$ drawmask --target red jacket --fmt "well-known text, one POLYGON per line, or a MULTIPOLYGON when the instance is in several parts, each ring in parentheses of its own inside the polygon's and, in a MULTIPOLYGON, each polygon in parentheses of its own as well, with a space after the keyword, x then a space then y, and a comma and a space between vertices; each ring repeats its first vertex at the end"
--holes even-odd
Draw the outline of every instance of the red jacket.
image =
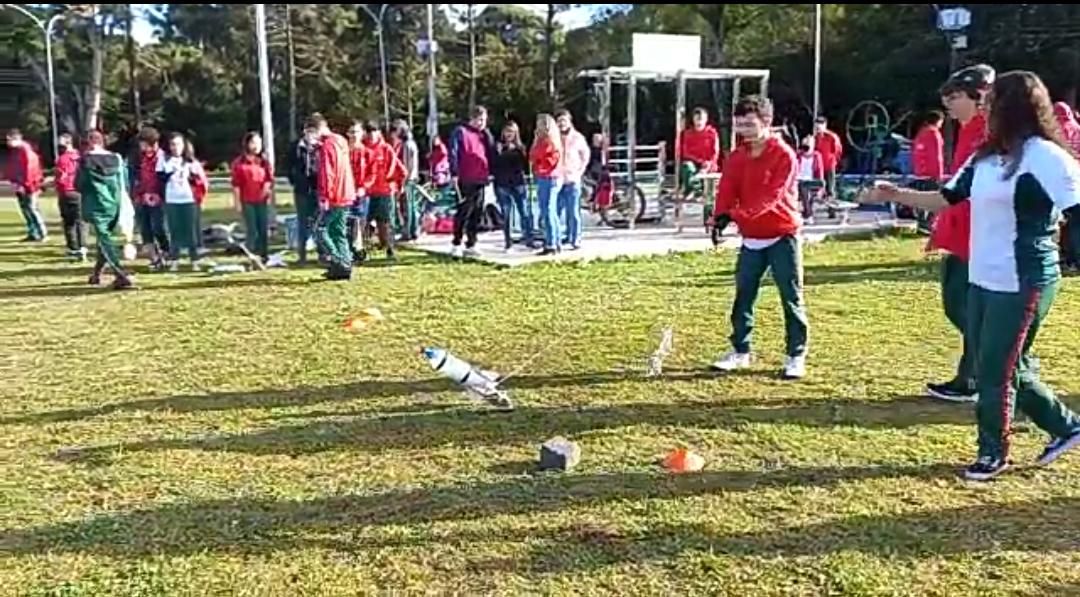
POLYGON ((320 204, 326 207, 347 207, 352 205, 355 197, 355 185, 352 176, 348 143, 343 137, 334 133, 329 133, 321 137, 318 152, 317 194, 320 204))
POLYGON ((9 161, 7 179, 27 193, 32 194, 39 192, 43 184, 44 178, 39 157, 28 143, 23 142, 19 147, 13 150, 9 161))
POLYGON ((706 172, 712 172, 717 171, 722 162, 722 156, 720 148, 719 134, 713 126, 707 124, 702 130, 697 130, 692 127, 685 129, 681 134, 679 147, 677 152, 680 159, 690 161, 703 167, 706 172))
POLYGON ((241 202, 247 204, 265 204, 268 200, 267 185, 273 185, 274 177, 272 168, 268 162, 259 156, 253 156, 245 154, 235 159, 231 165, 231 183, 233 188, 239 189, 241 202))
POLYGON ((725 163, 716 198, 714 214, 730 216, 736 223, 744 237, 755 239, 767 239, 797 234, 802 224, 797 189, 797 160, 794 151, 778 137, 770 136, 761 155, 755 158, 751 154, 751 144, 743 143, 729 155, 725 163))
POLYGON ((78 151, 72 148, 61 154, 57 159, 55 166, 55 185, 57 193, 61 196, 72 194, 76 192, 75 180, 81 155, 78 151))
POLYGON ((943 137, 938 126, 934 125, 927 125, 921 129, 915 138, 912 150, 912 172, 917 177, 940 182, 944 177, 943 137))
POLYGON ((529 155, 532 172, 535 177, 551 178, 558 170, 561 159, 561 156, 558 148, 548 140, 544 139, 539 142, 534 144, 530 151, 529 155))
MULTIPOLYGON (((935 221, 927 249, 940 249, 968 262, 970 254, 970 232, 971 222, 970 201, 963 201, 940 212, 935 221)), ((950 171, 955 174, 979 148, 985 142, 987 133, 985 115, 981 113, 960 128, 950 171)))
POLYGON ((369 195, 373 197, 392 197, 401 186, 405 179, 407 174, 406 170, 391 145, 384 140, 380 140, 376 143, 366 143, 369 160, 368 164, 370 172, 368 174, 370 181, 367 188, 369 195))
POLYGON ((363 143, 359 145, 354 145, 350 147, 350 161, 353 178, 356 190, 358 191, 363 189, 366 195, 373 182, 371 163, 371 152, 363 143))
POLYGON ((831 130, 826 131, 815 135, 815 147, 822 155, 824 162, 825 169, 828 171, 835 171, 839 165, 843 152, 843 145, 839 136, 831 130))
POLYGON ((132 200, 138 205, 149 206, 157 206, 163 204, 163 196, 162 183, 156 172, 156 165, 162 151, 156 147, 148 151, 141 153, 139 157, 140 161, 132 200))

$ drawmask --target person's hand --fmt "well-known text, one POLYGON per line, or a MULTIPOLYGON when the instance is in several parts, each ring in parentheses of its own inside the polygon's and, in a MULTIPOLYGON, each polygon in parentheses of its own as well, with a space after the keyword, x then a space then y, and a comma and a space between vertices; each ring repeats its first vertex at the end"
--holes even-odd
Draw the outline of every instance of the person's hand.
POLYGON ((726 214, 716 214, 712 219, 712 227, 718 234, 722 234, 723 232, 732 221, 730 215, 726 214))
POLYGON ((899 187, 893 183, 879 180, 874 182, 870 188, 859 193, 856 197, 857 203, 870 204, 877 204, 886 203, 894 200, 899 191, 899 187))

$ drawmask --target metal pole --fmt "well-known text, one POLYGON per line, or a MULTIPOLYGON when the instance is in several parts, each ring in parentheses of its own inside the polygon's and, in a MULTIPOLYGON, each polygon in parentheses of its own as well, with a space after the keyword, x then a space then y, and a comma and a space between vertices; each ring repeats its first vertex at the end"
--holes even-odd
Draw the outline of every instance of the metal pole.
POLYGON ((433 19, 434 5, 427 3, 427 20, 428 58, 428 108, 427 129, 430 149, 434 147, 434 141, 438 134, 437 88, 436 83, 436 44, 433 33, 433 19))
POLYGON ((686 81, 684 77, 684 73, 681 69, 676 75, 676 92, 675 150, 675 195, 676 201, 675 205, 674 222, 678 232, 682 232, 681 219, 681 211, 683 195, 683 190, 681 186, 681 167, 682 163, 681 142, 685 125, 686 103, 686 81))
POLYGON ((467 16, 469 39, 469 79, 470 83, 469 92, 469 109, 473 108, 476 104, 476 94, 477 90, 476 81, 476 42, 474 18, 474 4, 467 4, 467 16))
POLYGON ((269 75, 268 54, 266 32, 266 23, 265 4, 255 4, 256 35, 260 92, 261 100, 262 124, 264 144, 264 151, 272 168, 274 164, 274 140, 269 75))
POLYGON ((383 100, 384 126, 389 126, 390 117, 388 85, 387 78, 387 65, 384 42, 383 27, 383 20, 389 5, 384 3, 377 14, 370 9, 366 4, 360 4, 361 8, 375 21, 380 63, 381 81, 383 100))
POLYGON ((63 16, 59 15, 55 15, 49 20, 45 30, 45 39, 47 70, 48 88, 52 142, 54 162, 59 157, 58 138, 59 132, 57 118, 54 69, 52 51, 51 36, 53 25, 63 16))
POLYGON ((608 166, 610 157, 609 155, 612 144, 611 117, 612 96, 613 90, 611 72, 605 72, 601 113, 601 131, 604 138, 603 143, 603 164, 608 166))
POLYGON ((732 123, 732 127, 729 132, 729 152, 734 150, 736 147, 736 139, 734 131, 734 112, 741 95, 741 79, 737 78, 733 80, 732 101, 729 107, 730 115, 730 122, 732 123))
POLYGON ((630 75, 627 87, 628 91, 627 111, 628 173, 627 201, 631 204, 629 219, 629 229, 634 229, 637 214, 636 176, 636 119, 637 103, 636 99, 637 81, 635 75, 630 75))
POLYGON ((813 94, 814 116, 815 120, 821 113, 821 102, 820 98, 821 82, 822 44, 821 38, 822 36, 822 4, 815 4, 814 45, 814 87, 813 94))

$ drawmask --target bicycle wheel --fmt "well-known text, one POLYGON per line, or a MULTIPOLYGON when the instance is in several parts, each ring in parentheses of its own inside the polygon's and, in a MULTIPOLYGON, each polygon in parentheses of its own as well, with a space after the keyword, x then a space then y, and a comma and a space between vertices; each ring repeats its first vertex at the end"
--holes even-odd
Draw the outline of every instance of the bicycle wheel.
POLYGON ((624 189, 616 189, 611 206, 601 210, 599 215, 604 224, 613 228, 628 228, 632 217, 635 223, 641 221, 646 209, 646 200, 644 191, 636 184, 633 188, 633 197, 627 198, 624 189))

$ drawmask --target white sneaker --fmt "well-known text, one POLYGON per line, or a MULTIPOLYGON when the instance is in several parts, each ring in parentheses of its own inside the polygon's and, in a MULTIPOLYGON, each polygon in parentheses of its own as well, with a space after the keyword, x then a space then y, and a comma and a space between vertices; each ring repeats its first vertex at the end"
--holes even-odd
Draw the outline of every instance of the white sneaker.
POLYGON ((793 380, 805 378, 806 373, 806 356, 797 356, 795 357, 787 357, 785 364, 783 375, 783 379, 793 380))
POLYGON ((463 256, 467 258, 477 258, 481 256, 481 253, 477 249, 469 247, 471 248, 466 248, 463 252, 463 256))
POLYGON ((751 367, 751 355, 733 352, 729 352, 711 365, 712 369, 717 371, 728 372, 740 369, 745 369, 751 367))
POLYGON ((455 259, 461 259, 463 256, 463 252, 461 246, 453 246, 450 253, 450 256, 455 259))

